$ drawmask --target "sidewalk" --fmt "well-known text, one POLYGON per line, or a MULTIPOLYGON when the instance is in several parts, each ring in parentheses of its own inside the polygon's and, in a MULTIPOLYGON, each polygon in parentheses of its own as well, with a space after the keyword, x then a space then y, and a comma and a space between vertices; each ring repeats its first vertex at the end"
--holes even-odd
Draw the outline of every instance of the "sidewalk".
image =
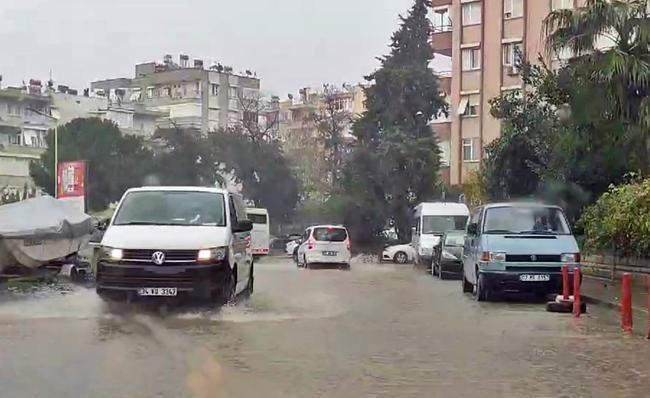
MULTIPOLYGON (((583 279, 581 290, 581 295, 589 302, 605 305, 616 309, 620 309, 621 295, 622 293, 620 280, 611 281, 592 277, 585 275, 583 279)), ((648 316, 648 289, 645 282, 645 278, 633 279, 632 286, 632 304, 634 313, 648 316)))

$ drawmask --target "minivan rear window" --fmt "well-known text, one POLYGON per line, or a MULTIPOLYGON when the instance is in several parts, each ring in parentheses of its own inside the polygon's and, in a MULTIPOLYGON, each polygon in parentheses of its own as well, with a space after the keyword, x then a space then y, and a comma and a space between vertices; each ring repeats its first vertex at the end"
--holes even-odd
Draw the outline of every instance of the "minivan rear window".
POLYGON ((347 238, 347 231, 343 228, 332 228, 322 227, 320 228, 315 228, 313 232, 313 236, 316 241, 339 242, 344 242, 347 238))

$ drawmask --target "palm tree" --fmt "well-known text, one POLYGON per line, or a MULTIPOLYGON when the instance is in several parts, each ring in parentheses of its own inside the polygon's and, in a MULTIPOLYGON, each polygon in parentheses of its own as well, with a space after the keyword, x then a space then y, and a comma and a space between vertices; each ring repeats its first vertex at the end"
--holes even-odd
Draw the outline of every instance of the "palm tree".
POLYGON ((608 110, 604 116, 628 124, 633 134, 642 134, 646 143, 646 155, 650 149, 650 138, 648 131, 650 124, 650 0, 586 0, 585 6, 574 9, 564 9, 551 12, 544 20, 544 33, 546 37, 546 49, 548 54, 555 54, 568 50, 573 58, 572 64, 575 69, 588 74, 588 80, 604 88, 608 110))

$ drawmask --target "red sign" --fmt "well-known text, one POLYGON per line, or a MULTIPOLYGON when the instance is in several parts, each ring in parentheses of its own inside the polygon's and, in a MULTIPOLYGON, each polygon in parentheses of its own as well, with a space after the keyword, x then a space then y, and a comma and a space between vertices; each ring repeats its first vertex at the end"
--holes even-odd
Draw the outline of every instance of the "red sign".
POLYGON ((58 164, 57 183, 57 198, 85 198, 86 188, 86 161, 74 161, 72 162, 63 162, 58 164))

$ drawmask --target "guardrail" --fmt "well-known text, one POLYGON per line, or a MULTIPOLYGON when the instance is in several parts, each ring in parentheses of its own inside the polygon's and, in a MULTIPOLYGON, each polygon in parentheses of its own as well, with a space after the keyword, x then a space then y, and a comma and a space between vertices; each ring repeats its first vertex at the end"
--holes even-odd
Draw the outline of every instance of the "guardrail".
POLYGON ((611 280, 620 279, 624 273, 630 273, 636 278, 643 278, 650 275, 650 258, 629 258, 610 255, 589 255, 584 257, 581 263, 583 273, 588 275, 611 280))

